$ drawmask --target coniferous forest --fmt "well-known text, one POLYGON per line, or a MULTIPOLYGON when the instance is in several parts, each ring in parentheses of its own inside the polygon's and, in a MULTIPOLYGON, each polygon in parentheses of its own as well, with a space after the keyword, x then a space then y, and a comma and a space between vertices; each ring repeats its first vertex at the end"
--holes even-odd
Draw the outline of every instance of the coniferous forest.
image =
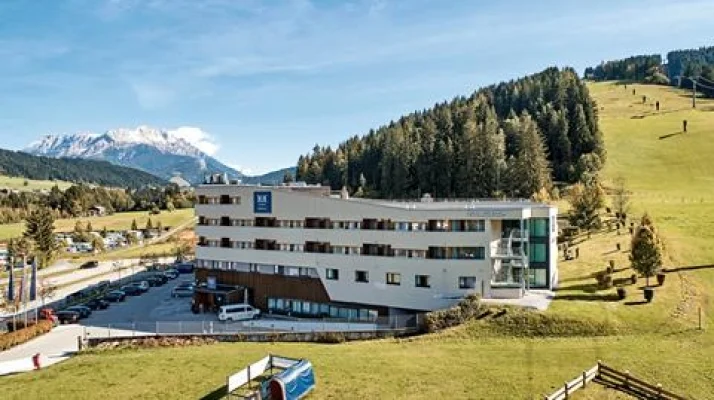
POLYGON ((665 64, 660 55, 644 55, 634 56, 623 59, 604 62, 597 66, 585 68, 584 78, 598 81, 609 80, 619 80, 640 82, 645 83, 677 86, 686 89, 693 89, 693 79, 697 81, 697 91, 707 97, 714 98, 714 46, 691 49, 670 51, 667 55, 665 64))
POLYGON ((572 68, 557 69, 553 67, 527 77, 482 88, 467 97, 461 96, 428 109, 415 112, 361 136, 353 136, 335 148, 315 146, 312 152, 299 158, 296 179, 329 185, 335 190, 345 186, 356 196, 392 198, 413 198, 428 193, 435 197, 483 198, 488 197, 530 197, 550 193, 553 181, 576 182, 598 171, 605 160, 603 140, 597 121, 597 108, 585 84, 572 68))

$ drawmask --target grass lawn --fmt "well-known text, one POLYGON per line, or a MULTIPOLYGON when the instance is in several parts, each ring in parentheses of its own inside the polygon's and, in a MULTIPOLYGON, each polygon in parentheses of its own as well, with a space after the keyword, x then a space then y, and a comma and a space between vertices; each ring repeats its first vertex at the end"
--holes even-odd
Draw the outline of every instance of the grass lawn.
MULTIPOLYGON (((104 226, 109 230, 125 230, 130 228, 133 220, 137 220, 137 226, 141 229, 145 227, 148 220, 150 217, 155 227, 160 220, 164 227, 176 226, 194 217, 194 209, 179 209, 172 212, 163 211, 158 215, 150 215, 149 212, 135 212, 117 213, 109 216, 62 219, 55 221, 55 227, 57 232, 68 232, 73 230, 77 220, 82 221, 83 225, 90 221, 94 230, 101 230, 104 226)), ((7 240, 21 235, 25 228, 23 223, 11 224, 0 225, 0 240, 7 240)))
POLYGON ((69 188, 72 184, 71 182, 43 180, 31 180, 19 177, 13 177, 2 175, 0 175, 0 188, 6 188, 24 191, 30 191, 44 189, 48 190, 57 185, 62 190, 69 188), (25 186, 25 182, 27 182, 27 186, 25 186))
MULTIPOLYGON (((295 357, 307 357, 315 364, 317 387, 310 399, 426 399, 451 398, 484 399, 518 399, 539 398, 583 370, 592 367, 599 358, 621 368, 636 371, 640 377, 657 381, 669 388, 685 389, 696 398, 708 398, 714 385, 714 369, 708 356, 714 349, 711 342, 691 332, 684 340, 657 336, 565 339, 458 338, 438 335, 407 341, 390 340, 332 345, 300 344, 220 344, 196 347, 118 351, 83 355, 38 373, 13 376, 0 380, 0 389, 6 399, 42 398, 47 393, 61 394, 62 398, 90 398, 101 392, 103 399, 141 398, 157 399, 172 398, 200 398, 223 386, 226 376, 270 353, 295 357), (687 387, 679 376, 689 376, 687 387)), ((577 399, 602 399, 602 391, 581 392, 577 399)))
MULTIPOLYGON (((318 386, 311 399, 409 398, 527 399, 540 398, 601 360, 611 366, 690 397, 700 399, 714 398, 714 309, 710 293, 714 290, 714 268, 670 272, 651 304, 625 304, 642 300, 641 281, 634 285, 625 284, 630 294, 624 302, 614 300, 615 289, 595 291, 593 273, 604 270, 611 258, 616 264, 615 280, 629 277, 632 272, 627 267, 628 232, 624 228, 619 236, 616 232, 600 232, 580 245, 580 259, 560 263, 561 291, 545 315, 608 322, 622 329, 617 336, 537 339, 503 336, 483 328, 483 321, 442 333, 408 340, 391 340, 333 345, 303 344, 224 344, 187 348, 153 349, 85 354, 51 368, 35 373, 0 379, 0 392, 7 398, 44 398, 48 392, 64 398, 86 398, 101 393, 103 398, 199 398, 224 385, 225 376, 270 353, 308 358, 315 364, 318 386), (696 330, 698 309, 704 310, 705 331, 696 330), (614 245, 619 242, 623 249, 617 252, 614 245)), ((604 177, 606 185, 623 175, 633 193, 632 217, 648 210, 667 242, 668 267, 714 264, 714 160, 714 101, 700 101, 698 110, 693 110, 685 92, 658 86, 628 85, 628 90, 615 84, 603 83, 590 85, 597 102, 608 154, 604 177), (641 95, 647 95, 649 102, 660 101, 661 112, 641 103, 641 95), (689 133, 677 134, 685 117, 689 122, 689 133), (639 95, 631 96, 633 86, 639 95)), ((578 399, 620 399, 623 395, 593 386, 573 396, 578 399)))

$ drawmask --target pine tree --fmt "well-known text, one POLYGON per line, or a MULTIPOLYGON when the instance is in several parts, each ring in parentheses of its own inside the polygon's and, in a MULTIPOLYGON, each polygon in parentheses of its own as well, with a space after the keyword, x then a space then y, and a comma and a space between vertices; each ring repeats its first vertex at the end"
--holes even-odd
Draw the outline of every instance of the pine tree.
POLYGON ((630 257, 631 267, 647 279, 646 285, 649 287, 649 278, 657 274, 661 268, 663 263, 662 248, 662 243, 659 237, 651 219, 648 214, 644 214, 638 227, 634 233, 632 240, 630 257))
POLYGON ((474 133, 473 140, 469 143, 470 155, 468 162, 470 166, 468 178, 470 182, 469 195, 481 198, 497 196, 501 188, 500 181, 505 172, 505 137, 499 127, 495 111, 492 107, 483 103, 485 98, 477 110, 479 121, 474 133))
POLYGON ((290 171, 286 171, 284 174, 283 179, 283 183, 287 184, 292 182, 294 181, 292 173, 290 171))
POLYGON ((85 233, 85 231, 84 227, 81 222, 79 220, 75 223, 74 232, 77 235, 81 235, 85 233))
POLYGON ((86 228, 86 232, 89 233, 93 232, 93 227, 91 223, 91 222, 88 221, 87 224, 86 228))
POLYGON ((520 117, 518 124, 518 131, 520 135, 520 140, 516 158, 511 158, 507 168, 508 182, 508 188, 512 195, 526 198, 530 198, 543 189, 549 191, 552 185, 550 173, 550 167, 547 158, 545 147, 537 126, 531 117, 526 113, 520 117))
POLYGON ((37 252, 39 261, 38 265, 41 269, 46 266, 52 258, 57 249, 57 247, 54 236, 54 217, 51 211, 47 208, 40 208, 35 210, 27 217, 26 224, 26 228, 23 236, 32 241, 37 252))
POLYGON ((108 234, 108 232, 106 226, 104 226, 101 232, 101 236, 102 238, 106 238, 108 234))
POLYGON ((570 194, 568 198, 571 208, 569 219, 571 224, 581 229, 590 230, 596 229, 601 226, 601 222, 599 212, 604 205, 604 193, 599 183, 596 179, 591 179, 583 183, 578 183, 570 188, 570 194))
POLYGON ((137 219, 133 219, 131 225, 131 230, 134 231, 138 230, 138 226, 136 220, 137 219))
POLYGON ((151 218, 149 217, 146 224, 146 230, 150 230, 153 229, 153 224, 151 218))

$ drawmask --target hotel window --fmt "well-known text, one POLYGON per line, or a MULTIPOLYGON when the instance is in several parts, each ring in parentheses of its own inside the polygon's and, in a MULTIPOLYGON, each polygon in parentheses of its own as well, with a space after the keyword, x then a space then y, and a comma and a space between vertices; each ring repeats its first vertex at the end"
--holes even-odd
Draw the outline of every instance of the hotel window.
POLYGON ((369 281, 368 278, 368 271, 358 270, 356 271, 355 272, 355 281, 365 283, 369 281))
POLYGON ((427 275, 415 275, 415 285, 416 287, 429 288, 430 286, 430 277, 427 275))
POLYGON ((474 289, 476 285, 476 277, 459 277, 459 288, 462 289, 474 289))
POLYGON ((326 271, 326 279, 331 280, 339 280, 339 270, 337 269, 331 268, 327 268, 326 271))
POLYGON ((466 223, 466 231, 477 232, 484 232, 485 230, 485 220, 467 220, 466 223))
POLYGON ((536 218, 530 220, 530 236, 535 237, 548 237, 548 224, 549 220, 546 218, 536 218))
POLYGON ((540 243, 530 243, 529 258, 530 262, 547 262, 547 251, 546 244, 540 243))
POLYGON ((386 283, 392 285, 400 285, 401 281, 401 274, 397 273, 386 273, 386 283))

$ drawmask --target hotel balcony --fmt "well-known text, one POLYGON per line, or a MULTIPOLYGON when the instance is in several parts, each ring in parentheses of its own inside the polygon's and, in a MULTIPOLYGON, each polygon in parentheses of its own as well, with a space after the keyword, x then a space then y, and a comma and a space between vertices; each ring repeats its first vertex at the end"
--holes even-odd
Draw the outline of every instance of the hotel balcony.
POLYGON ((500 239, 491 244, 491 258, 520 258, 524 256, 523 247, 519 243, 515 247, 513 241, 509 239, 500 239))

